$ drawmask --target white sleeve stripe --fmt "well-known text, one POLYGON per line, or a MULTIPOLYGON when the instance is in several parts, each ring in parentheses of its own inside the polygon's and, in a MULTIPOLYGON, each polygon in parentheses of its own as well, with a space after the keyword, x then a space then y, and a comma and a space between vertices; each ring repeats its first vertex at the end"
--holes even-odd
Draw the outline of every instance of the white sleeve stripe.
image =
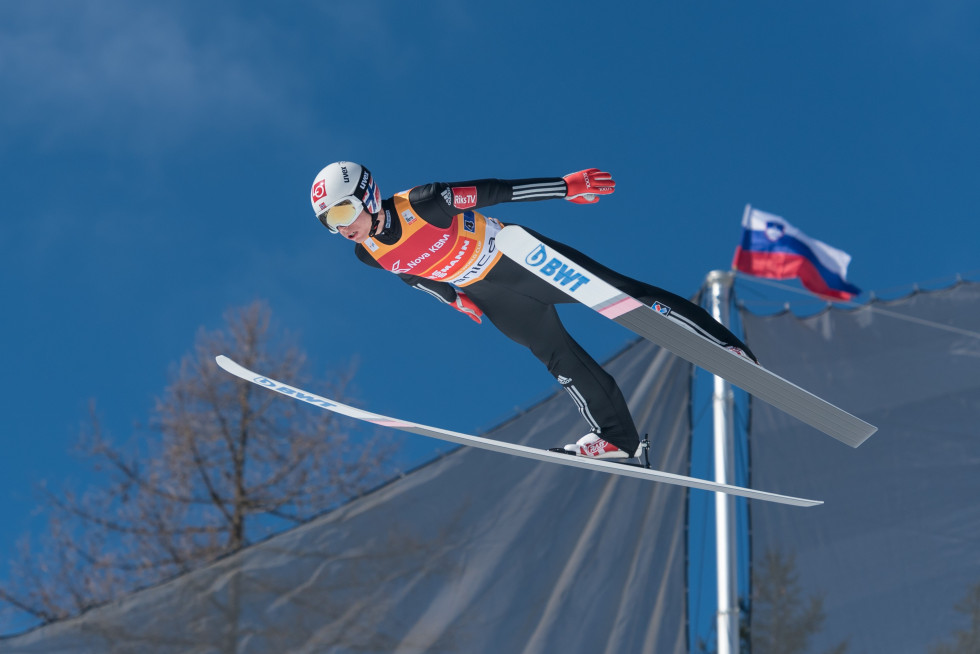
POLYGON ((512 197, 515 200, 542 197, 552 197, 561 198, 565 197, 565 192, 563 191, 559 193, 553 192, 528 192, 514 193, 512 197))
POLYGON ((421 285, 414 285, 413 288, 422 291, 431 295, 437 299, 441 302, 445 304, 449 304, 451 303, 436 292, 421 285))
POLYGON ((525 200, 539 198, 564 198, 566 195, 566 186, 564 181, 556 182, 540 182, 514 185, 512 189, 512 200, 525 200))
POLYGON ((566 187, 563 181, 560 183, 533 184, 520 185, 516 185, 512 188, 512 192, 515 197, 525 194, 532 193, 549 193, 564 196, 566 192, 566 187))
POLYGON ((515 185, 512 187, 516 190, 520 189, 535 188, 544 188, 548 187, 555 188, 560 188, 564 189, 565 185, 564 181, 559 182, 544 182, 534 183, 515 185))

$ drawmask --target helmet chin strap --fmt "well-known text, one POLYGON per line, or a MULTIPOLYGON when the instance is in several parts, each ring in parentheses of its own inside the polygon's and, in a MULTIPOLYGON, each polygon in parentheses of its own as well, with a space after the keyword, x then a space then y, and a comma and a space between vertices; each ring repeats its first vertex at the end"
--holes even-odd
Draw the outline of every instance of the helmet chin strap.
POLYGON ((381 223, 380 218, 380 212, 371 215, 371 228, 368 236, 376 236, 381 223))

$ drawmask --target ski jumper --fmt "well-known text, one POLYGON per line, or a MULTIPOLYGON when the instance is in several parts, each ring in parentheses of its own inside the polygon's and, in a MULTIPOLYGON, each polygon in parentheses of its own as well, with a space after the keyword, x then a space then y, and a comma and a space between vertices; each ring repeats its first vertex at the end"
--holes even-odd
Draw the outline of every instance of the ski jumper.
MULTIPOLYGON (((510 339, 530 349, 569 394, 593 432, 632 456, 640 442, 630 411, 616 382, 564 329, 554 305, 576 301, 499 253, 493 239, 503 224, 475 210, 504 202, 531 201, 566 197, 566 183, 561 177, 514 180, 487 179, 419 186, 382 201, 379 232, 355 247, 356 256, 364 263, 396 273, 404 282, 446 303, 455 303, 460 287, 494 325, 510 339)), ((683 319, 698 333, 724 346, 737 346, 752 356, 748 347, 702 308, 675 294, 619 274, 570 247, 530 230, 537 238, 628 295, 683 319)))

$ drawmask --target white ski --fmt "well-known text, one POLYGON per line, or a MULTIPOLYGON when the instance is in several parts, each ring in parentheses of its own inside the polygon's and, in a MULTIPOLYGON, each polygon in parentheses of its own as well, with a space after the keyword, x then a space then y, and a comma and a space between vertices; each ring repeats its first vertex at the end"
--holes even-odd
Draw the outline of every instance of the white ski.
POLYGON ((217 364, 228 372, 244 380, 329 411, 360 420, 450 442, 542 461, 608 473, 740 496, 748 498, 804 507, 819 505, 820 501, 799 498, 745 488, 634 466, 599 460, 593 460, 446 430, 388 417, 359 409, 305 391, 261 375, 245 368, 224 355, 216 356, 217 364))
POLYGON ((511 225, 500 231, 495 238, 495 243, 505 255, 577 300, 650 341, 667 349, 688 361, 724 379, 823 432, 853 447, 857 447, 875 432, 877 428, 752 362, 701 336, 666 308, 662 313, 621 292, 575 262, 550 248, 519 226, 511 225))

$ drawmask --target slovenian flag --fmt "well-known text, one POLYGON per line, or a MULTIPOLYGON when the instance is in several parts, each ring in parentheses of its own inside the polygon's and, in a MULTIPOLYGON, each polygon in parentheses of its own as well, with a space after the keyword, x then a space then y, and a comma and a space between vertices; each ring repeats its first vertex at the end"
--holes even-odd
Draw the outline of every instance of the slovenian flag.
POLYGON ((756 276, 778 279, 799 278, 804 287, 818 295, 840 300, 849 300, 861 290, 846 281, 846 274, 851 258, 848 254, 809 237, 780 217, 757 210, 747 205, 742 221, 743 231, 741 241, 736 249, 732 266, 736 270, 756 276))

